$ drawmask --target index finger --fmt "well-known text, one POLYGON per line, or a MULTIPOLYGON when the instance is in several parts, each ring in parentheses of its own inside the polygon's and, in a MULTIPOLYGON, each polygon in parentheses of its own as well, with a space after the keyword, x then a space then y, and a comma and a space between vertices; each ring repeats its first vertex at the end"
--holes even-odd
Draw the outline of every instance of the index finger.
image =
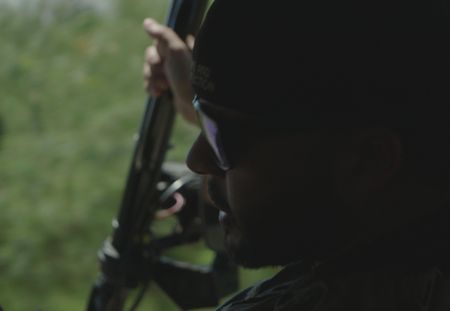
POLYGON ((179 47, 184 49, 185 44, 171 28, 162 25, 150 18, 144 19, 143 25, 145 30, 152 38, 157 40, 157 45, 158 51, 161 55, 166 56, 168 48, 175 49, 179 47))

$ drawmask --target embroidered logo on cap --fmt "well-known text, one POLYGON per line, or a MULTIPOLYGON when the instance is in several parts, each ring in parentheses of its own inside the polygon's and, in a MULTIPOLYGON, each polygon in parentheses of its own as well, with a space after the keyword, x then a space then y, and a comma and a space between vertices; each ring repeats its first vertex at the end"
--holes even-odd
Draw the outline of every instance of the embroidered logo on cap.
POLYGON ((202 91, 208 93, 212 93, 215 91, 215 87, 214 83, 210 80, 211 78, 211 69, 206 66, 200 64, 194 63, 192 77, 192 83, 195 89, 196 88, 197 88, 202 91))

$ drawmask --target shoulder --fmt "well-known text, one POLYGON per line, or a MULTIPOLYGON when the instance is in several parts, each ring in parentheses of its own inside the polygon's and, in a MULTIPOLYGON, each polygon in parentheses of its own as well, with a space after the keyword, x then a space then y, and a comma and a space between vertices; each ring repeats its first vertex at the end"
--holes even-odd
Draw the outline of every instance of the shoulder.
POLYGON ((217 309, 219 311, 233 311, 256 310, 273 310, 282 296, 294 285, 300 283, 306 286, 312 282, 312 275, 310 271, 304 267, 302 263, 295 263, 286 267, 274 276, 271 278, 258 283, 246 289, 241 291, 230 299, 217 309))
POLYGON ((376 310, 397 310, 420 311, 439 311, 450 310, 450 279, 437 268, 422 269, 406 271, 400 268, 397 270, 390 269, 361 272, 327 280, 326 285, 327 289, 326 296, 321 307, 316 311, 327 311, 344 310, 353 311, 376 310))
POLYGON ((450 310, 450 279, 443 274, 439 269, 434 268, 423 271, 417 271, 403 272, 388 270, 343 275, 330 279, 322 279, 314 277, 309 274, 293 274, 288 270, 283 270, 271 279, 259 283, 238 293, 217 310, 221 311, 257 311, 269 310, 286 311, 290 310, 305 311, 335 311, 344 310, 353 311, 376 310, 440 311, 450 310))

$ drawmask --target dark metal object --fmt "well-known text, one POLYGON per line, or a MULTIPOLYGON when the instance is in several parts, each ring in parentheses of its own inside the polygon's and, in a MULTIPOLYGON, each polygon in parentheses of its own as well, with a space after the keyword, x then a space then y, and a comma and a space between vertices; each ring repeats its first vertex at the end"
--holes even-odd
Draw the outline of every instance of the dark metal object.
MULTIPOLYGON (((101 267, 101 274, 92 289, 87 308, 88 311, 123 311, 130 289, 142 288, 141 297, 151 281, 156 282, 174 301, 183 310, 217 305, 219 298, 237 289, 237 270, 235 265, 231 263, 223 253, 218 252, 215 261, 211 267, 200 267, 174 261, 161 256, 161 252, 168 248, 197 240, 203 237, 205 233, 204 227, 196 221, 202 215, 199 191, 200 177, 190 173, 179 178, 175 178, 170 174, 161 170, 169 144, 175 113, 170 93, 157 98, 149 98, 141 125, 117 219, 113 221, 113 231, 99 252, 101 267), (187 206, 178 216, 180 228, 177 232, 161 238, 154 237, 151 227, 156 211, 165 206, 175 192, 180 193, 186 198, 187 206), (161 184, 167 185, 161 189, 161 184)), ((208 4, 208 0, 173 0, 166 24, 173 28, 182 39, 189 34, 195 34, 199 27, 208 4)), ((138 305, 138 301, 133 305, 132 310, 138 305)))

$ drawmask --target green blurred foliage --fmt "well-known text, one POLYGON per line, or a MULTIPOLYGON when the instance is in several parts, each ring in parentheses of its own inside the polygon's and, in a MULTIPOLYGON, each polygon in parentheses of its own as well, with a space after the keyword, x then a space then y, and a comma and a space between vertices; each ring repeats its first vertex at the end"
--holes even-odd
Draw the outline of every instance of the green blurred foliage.
MULTIPOLYGON (((144 50, 150 41, 142 30, 142 21, 147 15, 163 21, 169 0, 99 1, 104 7, 94 6, 97 2, 66 0, 23 1, 21 5, 13 7, 6 5, 0 0, 0 109, 1 129, 0 154, 0 201, 2 220, 0 228, 0 304, 7 310, 83 310, 93 281, 98 272, 96 252, 111 228, 110 223, 116 213, 133 147, 133 136, 139 124, 145 101, 141 75, 144 50)), ((169 152, 169 160, 181 162, 198 131, 178 118, 173 141, 174 148, 169 152)), ((175 306, 157 289, 152 287, 141 310, 176 310, 175 306)), ((194 262, 206 263, 212 256, 201 244, 177 250, 172 254, 194 262)), ((254 272, 243 272, 243 287, 272 272, 271 269, 254 272)))

